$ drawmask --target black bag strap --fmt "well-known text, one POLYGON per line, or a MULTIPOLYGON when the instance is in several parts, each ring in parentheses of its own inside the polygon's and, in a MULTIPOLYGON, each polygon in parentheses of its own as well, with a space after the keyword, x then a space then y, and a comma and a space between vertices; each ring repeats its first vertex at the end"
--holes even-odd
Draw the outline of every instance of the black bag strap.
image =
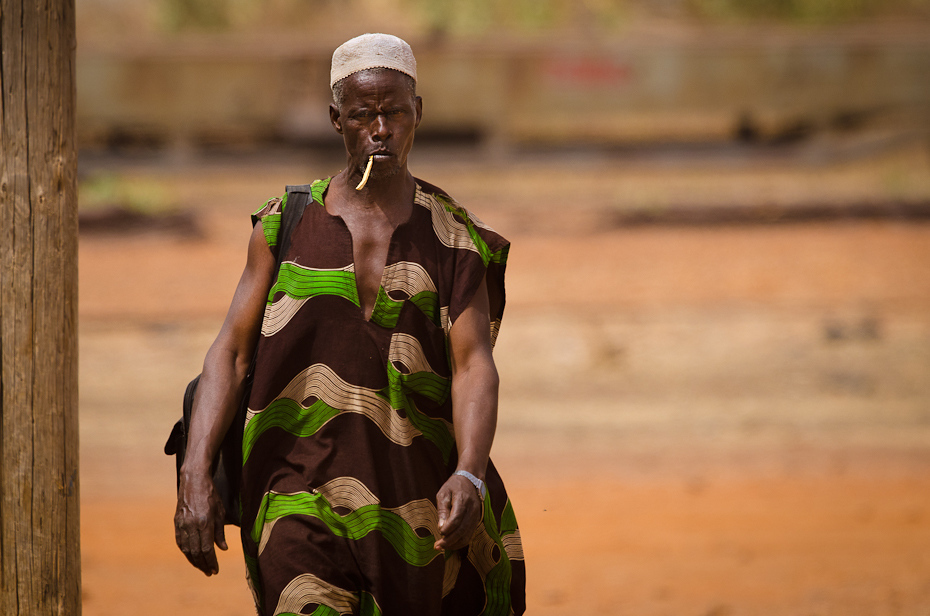
MULTIPOLYGON (((281 217, 281 223, 278 234, 276 262, 273 275, 276 280, 280 272, 280 268, 292 240, 293 232, 300 220, 306 207, 311 199, 311 184, 302 185, 286 185, 287 196, 281 217)), ((254 371, 257 358, 257 347, 247 372, 250 376, 254 371)))
POLYGON ((302 185, 286 185, 287 196, 282 215, 281 224, 278 237, 278 247, 275 272, 276 276, 291 242, 293 231, 296 227, 312 197, 310 184, 302 185))

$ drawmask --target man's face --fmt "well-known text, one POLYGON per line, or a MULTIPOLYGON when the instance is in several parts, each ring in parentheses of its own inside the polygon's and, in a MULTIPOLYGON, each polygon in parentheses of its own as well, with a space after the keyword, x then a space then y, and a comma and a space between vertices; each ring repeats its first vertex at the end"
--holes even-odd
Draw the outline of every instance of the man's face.
POLYGON ((361 71, 346 78, 343 87, 344 100, 340 109, 331 104, 330 113, 332 123, 338 133, 343 135, 350 167, 364 169, 371 154, 375 156, 371 174, 372 179, 389 177, 405 169, 408 155, 413 143, 415 130, 421 120, 422 104, 420 97, 415 97, 410 90, 405 75, 395 70, 361 71))

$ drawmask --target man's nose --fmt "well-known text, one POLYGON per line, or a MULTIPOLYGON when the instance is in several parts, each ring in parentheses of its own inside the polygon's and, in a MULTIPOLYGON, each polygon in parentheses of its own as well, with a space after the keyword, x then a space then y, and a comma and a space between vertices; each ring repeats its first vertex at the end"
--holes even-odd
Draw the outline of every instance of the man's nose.
POLYGON ((372 129, 372 137, 376 140, 382 141, 389 137, 391 132, 386 116, 383 114, 377 114, 373 120, 372 129))

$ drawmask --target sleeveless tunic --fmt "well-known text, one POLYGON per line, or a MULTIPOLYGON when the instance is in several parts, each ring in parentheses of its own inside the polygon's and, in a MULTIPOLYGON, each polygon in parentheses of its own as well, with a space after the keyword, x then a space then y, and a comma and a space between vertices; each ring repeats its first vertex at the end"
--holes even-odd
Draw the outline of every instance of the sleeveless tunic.
MULTIPOLYGON (((257 349, 256 370, 243 437, 242 538, 249 581, 259 614, 510 615, 525 611, 523 551, 513 508, 493 463, 488 466, 483 518, 466 549, 442 552, 432 547, 439 534, 435 494, 456 468, 457 456, 452 420, 451 377, 447 342, 450 328, 469 303, 483 278, 487 280, 494 344, 504 307, 504 274, 509 243, 439 189, 418 180, 412 215, 394 231, 371 320, 364 320, 355 280, 351 234, 343 220, 322 207, 329 179, 313 182, 311 200, 297 226, 268 297, 257 349)), ((268 245, 274 253, 286 196, 268 201, 253 216, 253 223, 261 221, 268 245)))

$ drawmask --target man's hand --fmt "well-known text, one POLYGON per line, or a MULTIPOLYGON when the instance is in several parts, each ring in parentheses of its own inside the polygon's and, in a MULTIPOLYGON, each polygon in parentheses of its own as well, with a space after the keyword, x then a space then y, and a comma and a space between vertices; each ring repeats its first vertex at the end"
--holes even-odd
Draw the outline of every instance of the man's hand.
POLYGON ((213 542, 222 550, 228 549, 225 539, 224 526, 225 511, 221 499, 217 493, 211 477, 205 473, 195 474, 191 477, 182 472, 178 496, 178 502, 174 521, 176 542, 191 564, 209 576, 220 572, 213 542))
POLYGON ((439 528, 441 536, 434 544, 434 548, 438 550, 456 550, 467 546, 475 531, 480 520, 483 509, 481 500, 475 487, 467 478, 457 475, 453 475, 446 481, 437 494, 437 500, 439 519, 439 528))

